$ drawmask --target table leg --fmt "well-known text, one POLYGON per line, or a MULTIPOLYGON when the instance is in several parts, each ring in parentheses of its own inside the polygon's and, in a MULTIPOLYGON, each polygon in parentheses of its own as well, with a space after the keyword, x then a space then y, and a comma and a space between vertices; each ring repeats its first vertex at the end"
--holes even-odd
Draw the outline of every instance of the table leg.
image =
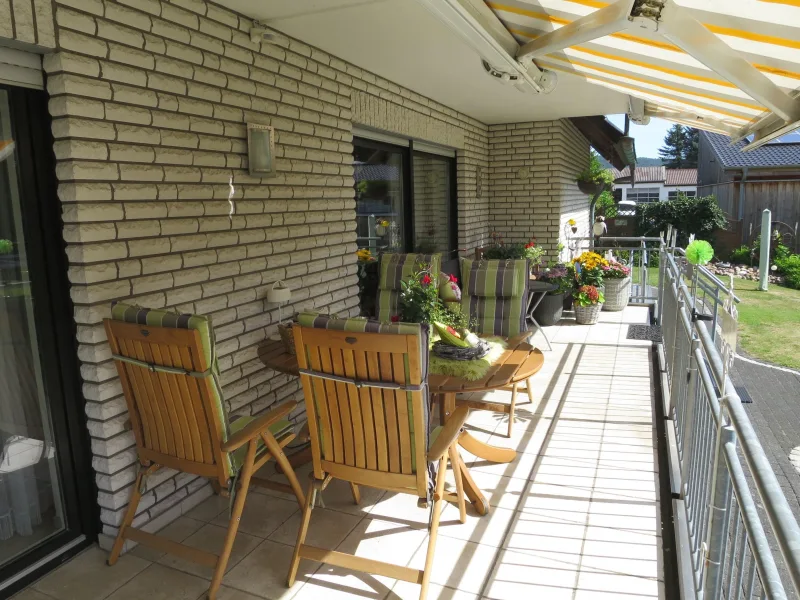
MULTIPOLYGON (((531 299, 528 317, 533 324, 535 328, 539 330, 542 334, 544 338, 548 348, 548 350, 553 351, 549 341, 543 328, 539 325, 534 316, 534 312, 545 296, 547 292, 537 292, 539 295, 537 299, 531 299)), ((531 339, 535 335, 535 331, 531 336, 531 339)))

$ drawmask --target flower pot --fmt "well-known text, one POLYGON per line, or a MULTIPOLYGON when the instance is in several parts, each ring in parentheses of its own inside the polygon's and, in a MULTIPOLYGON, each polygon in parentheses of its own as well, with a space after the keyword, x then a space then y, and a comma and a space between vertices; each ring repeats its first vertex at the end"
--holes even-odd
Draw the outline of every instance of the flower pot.
POLYGON ((534 317, 541 326, 552 326, 557 324, 561 320, 564 303, 564 293, 558 294, 547 294, 544 296, 534 312, 534 317))
POLYGON ((580 191, 586 194, 594 196, 594 195, 603 191, 605 184, 601 182, 600 183, 591 181, 578 181, 578 187, 580 191))
POLYGON ((605 299, 602 310, 612 312, 622 311, 627 306, 630 295, 631 287, 631 278, 627 277, 622 279, 606 279, 604 282, 605 289, 604 294, 605 299))
POLYGON ((575 305, 574 309, 576 317, 576 322, 579 324, 591 325, 597 323, 603 305, 602 302, 587 306, 581 306, 575 305))

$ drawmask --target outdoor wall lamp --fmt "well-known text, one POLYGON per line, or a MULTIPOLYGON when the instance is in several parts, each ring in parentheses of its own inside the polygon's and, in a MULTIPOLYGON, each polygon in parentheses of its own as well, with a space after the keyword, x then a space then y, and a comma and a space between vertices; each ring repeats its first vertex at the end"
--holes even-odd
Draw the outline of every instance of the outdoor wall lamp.
POLYGON ((255 123, 247 123, 247 134, 248 156, 249 172, 251 176, 264 178, 267 177, 275 177, 276 171, 274 156, 274 127, 255 123))

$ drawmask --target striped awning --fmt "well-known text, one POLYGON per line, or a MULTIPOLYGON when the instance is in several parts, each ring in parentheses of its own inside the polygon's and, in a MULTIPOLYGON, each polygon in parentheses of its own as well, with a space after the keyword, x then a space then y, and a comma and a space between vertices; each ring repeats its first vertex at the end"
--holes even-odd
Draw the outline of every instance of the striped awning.
POLYGON ((620 0, 616 3, 597 0, 485 0, 487 4, 521 45, 519 56, 523 61, 532 41, 539 40, 539 53, 535 47, 528 55, 539 68, 572 74, 639 99, 642 115, 660 117, 739 138, 753 132, 763 142, 800 125, 800 100, 795 98, 800 87, 800 0, 620 0), (618 28, 600 16, 603 8, 610 18, 617 18, 618 28), (621 7, 623 18, 613 17, 611 4, 621 7), (550 33, 567 27, 560 37, 550 33), (590 30, 598 36, 587 35, 590 30))

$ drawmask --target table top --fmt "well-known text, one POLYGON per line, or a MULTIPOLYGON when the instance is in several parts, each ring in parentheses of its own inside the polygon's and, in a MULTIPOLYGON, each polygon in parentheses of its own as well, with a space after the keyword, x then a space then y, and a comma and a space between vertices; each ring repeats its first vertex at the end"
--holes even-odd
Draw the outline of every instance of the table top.
POLYGON ((528 289, 533 292, 548 292, 556 289, 558 287, 554 284, 543 281, 534 279, 529 279, 528 289))
MULTIPOLYGON (((472 381, 459 377, 431 374, 428 379, 430 391, 434 393, 489 390, 503 388, 527 379, 539 371, 545 362, 542 352, 527 342, 528 333, 508 339, 508 347, 482 379, 472 381)), ((271 342, 259 348, 259 358, 267 367, 286 374, 299 376, 296 356, 288 353, 280 342, 271 342)))

